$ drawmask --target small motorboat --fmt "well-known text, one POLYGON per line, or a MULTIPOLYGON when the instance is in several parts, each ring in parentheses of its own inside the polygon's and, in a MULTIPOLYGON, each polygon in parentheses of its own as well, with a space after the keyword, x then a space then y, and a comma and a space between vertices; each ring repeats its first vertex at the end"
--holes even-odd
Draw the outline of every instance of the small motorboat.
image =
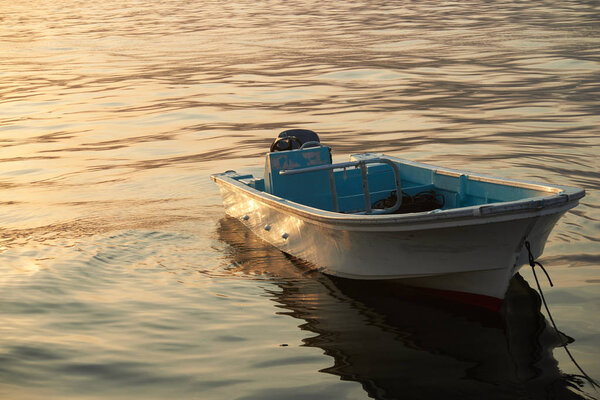
POLYGON ((585 193, 582 189, 487 176, 420 163, 376 153, 353 154, 347 162, 333 163, 330 148, 321 143, 316 133, 301 128, 281 132, 267 153, 264 177, 230 171, 210 176, 220 187, 226 213, 239 220, 258 236, 287 254, 306 261, 324 273, 345 278, 370 280, 399 279, 408 285, 436 290, 457 299, 496 309, 500 308, 512 276, 531 258, 540 257, 553 226, 566 211, 576 206, 585 193))

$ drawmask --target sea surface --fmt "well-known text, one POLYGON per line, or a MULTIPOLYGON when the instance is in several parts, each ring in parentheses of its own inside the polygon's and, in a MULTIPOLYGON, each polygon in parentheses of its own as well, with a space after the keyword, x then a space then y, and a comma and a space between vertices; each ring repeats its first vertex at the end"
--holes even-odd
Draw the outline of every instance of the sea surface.
POLYGON ((0 399, 586 399, 599 397, 561 346, 568 339, 568 349, 584 372, 600 380, 600 7, 596 1, 432 1, 192 0, 0 1, 0 399), (485 312, 389 283, 347 281, 328 277, 266 245, 224 214, 218 190, 208 176, 228 169, 261 173, 264 154, 279 131, 290 128, 312 128, 333 151, 334 159, 343 161, 348 153, 372 151, 470 171, 584 188, 588 195, 559 221, 541 258, 555 285, 551 288, 543 275, 539 279, 562 337, 549 324, 528 265, 513 281, 502 314, 485 312))

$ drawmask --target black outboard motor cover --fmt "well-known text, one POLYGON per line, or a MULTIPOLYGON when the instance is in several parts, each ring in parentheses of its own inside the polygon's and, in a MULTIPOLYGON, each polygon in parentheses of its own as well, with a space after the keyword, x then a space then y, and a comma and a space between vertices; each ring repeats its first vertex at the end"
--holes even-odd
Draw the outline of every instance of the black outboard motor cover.
POLYGON ((300 148, 301 144, 309 142, 320 142, 318 135, 313 131, 305 129, 290 129, 282 132, 278 135, 278 138, 293 137, 297 138, 298 141, 293 140, 287 141, 280 141, 276 146, 274 150, 279 151, 289 150, 289 143, 293 147, 290 149, 296 149, 300 148))

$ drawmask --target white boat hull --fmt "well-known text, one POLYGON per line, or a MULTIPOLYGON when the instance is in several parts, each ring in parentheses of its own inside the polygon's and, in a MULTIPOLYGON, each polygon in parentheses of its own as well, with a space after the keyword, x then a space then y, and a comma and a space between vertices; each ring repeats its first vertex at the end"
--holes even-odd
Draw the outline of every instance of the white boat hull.
POLYGON ((354 279, 401 279, 408 285, 484 297, 493 300, 487 303, 501 304, 511 279, 521 266, 528 263, 528 252, 524 243, 530 242, 532 256, 537 259, 542 253, 547 239, 554 225, 567 210, 576 206, 585 193, 581 189, 508 180, 472 174, 465 176, 463 172, 433 167, 390 157, 391 161, 432 171, 439 180, 449 179, 486 184, 489 191, 496 187, 519 190, 531 190, 532 197, 460 207, 405 214, 363 215, 334 212, 297 203, 256 189, 243 182, 246 176, 231 171, 211 177, 220 187, 226 213, 239 220, 260 237, 284 252, 313 264, 315 268, 327 274, 354 279))
POLYGON ((447 221, 430 225, 398 226, 384 224, 374 227, 367 224, 348 225, 343 222, 326 223, 289 212, 275 205, 259 201, 255 196, 232 185, 220 184, 223 199, 227 214, 238 219, 261 238, 286 253, 307 261, 324 273, 353 279, 406 279, 406 283, 414 286, 482 295, 503 300, 510 279, 528 259, 524 245, 525 239, 531 243, 534 256, 539 256, 552 228, 563 213, 569 208, 564 205, 551 210, 525 212, 505 218, 495 216, 481 217, 460 226, 458 221, 447 221))

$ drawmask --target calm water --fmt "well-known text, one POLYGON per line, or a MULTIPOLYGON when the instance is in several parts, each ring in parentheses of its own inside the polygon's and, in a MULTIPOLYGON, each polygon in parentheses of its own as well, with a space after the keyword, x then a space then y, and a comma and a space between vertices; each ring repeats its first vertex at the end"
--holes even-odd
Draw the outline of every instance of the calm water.
POLYGON ((556 284, 545 292, 560 330, 575 340, 569 347, 582 368, 600 380, 600 7, 593 1, 501 2, 268 1, 16 1, 0 0, 0 399, 248 399, 597 398, 599 393, 581 379, 543 314, 529 269, 513 281, 503 315, 492 315, 435 299, 389 284, 358 284, 317 274, 260 241, 224 215, 217 189, 208 175, 228 169, 261 171, 263 153, 279 131, 293 126, 316 130, 340 159, 347 153, 371 150, 451 167, 586 188, 587 197, 557 224, 542 259, 556 284))

